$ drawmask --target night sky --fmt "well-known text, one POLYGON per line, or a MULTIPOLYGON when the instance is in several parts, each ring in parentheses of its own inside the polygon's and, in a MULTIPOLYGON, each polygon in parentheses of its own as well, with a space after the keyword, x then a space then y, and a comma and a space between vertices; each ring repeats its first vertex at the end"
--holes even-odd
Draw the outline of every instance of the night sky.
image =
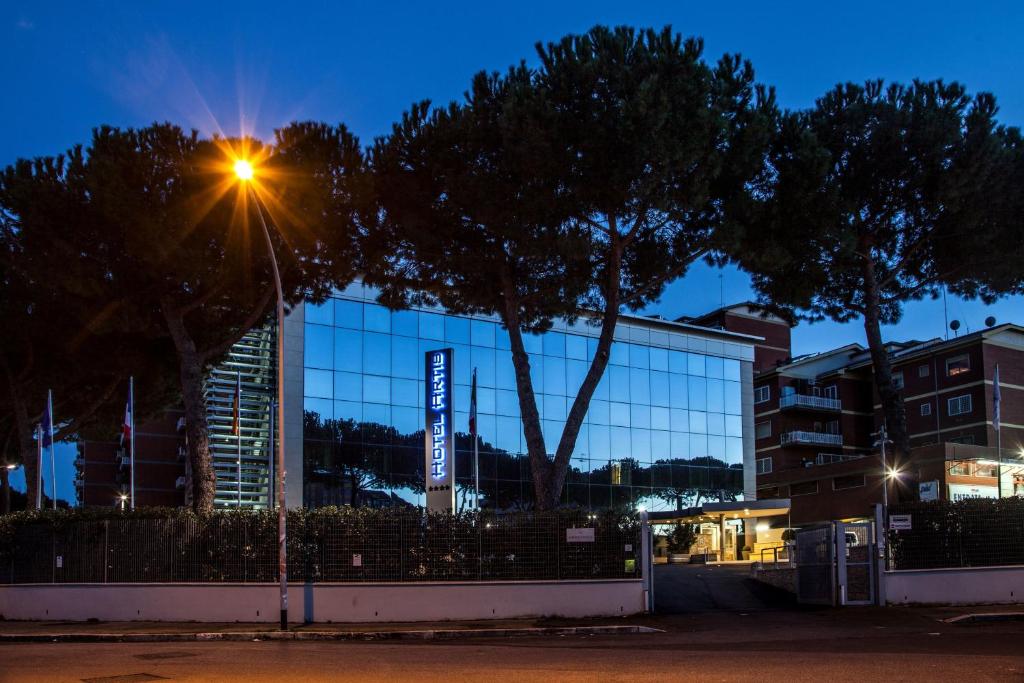
MULTIPOLYGON (((1019 85, 1024 66, 1024 2, 863 1, 857 2, 664 2, 367 3, 173 2, 28 2, 8 0, 0 8, 0 67, 4 89, 0 114, 0 165, 25 157, 54 154, 87 139, 95 125, 139 126, 166 120, 207 133, 246 131, 265 137, 276 127, 298 118, 344 122, 366 142, 386 132, 411 102, 427 98, 441 104, 460 97, 476 70, 502 70, 522 59, 535 63, 533 45, 598 25, 671 26, 685 35, 704 36, 709 60, 734 51, 752 60, 760 80, 775 87, 782 107, 803 108, 837 82, 880 78, 902 81, 939 78, 962 81, 972 91, 987 90, 998 96, 1003 124, 1024 125, 1024 90, 1019 85)), ((731 268, 722 272, 699 265, 646 312, 672 317, 702 313, 725 303, 750 299, 747 276, 731 268)), ((794 329, 794 352, 799 354, 865 340, 860 324, 819 323, 794 329)), ((945 334, 942 301, 911 304, 899 328, 885 330, 888 339, 929 338, 945 334)), ((949 298, 948 313, 974 331, 989 314, 1001 321, 1024 322, 1024 297, 988 306, 949 298)), ((61 484, 63 495, 72 496, 69 454, 61 484)))

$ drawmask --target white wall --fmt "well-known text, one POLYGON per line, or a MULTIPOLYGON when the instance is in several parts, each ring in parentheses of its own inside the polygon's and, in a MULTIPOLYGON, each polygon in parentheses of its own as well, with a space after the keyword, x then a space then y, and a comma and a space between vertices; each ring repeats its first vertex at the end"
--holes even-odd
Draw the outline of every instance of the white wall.
POLYGON ((1024 566, 996 567, 920 570, 885 572, 885 596, 887 604, 925 604, 958 605, 1004 603, 1024 603, 1024 566))
MULTIPOLYGON (((289 588, 289 617, 291 622, 400 622, 496 619, 523 617, 557 616, 565 617, 618 616, 643 612, 643 583, 639 580, 610 580, 605 581, 349 584, 291 584, 289 588)), ((52 620, 84 621, 93 618, 103 621, 127 621, 276 622, 280 615, 278 586, 274 584, 29 584, 0 586, 0 618, 19 620, 52 620)))

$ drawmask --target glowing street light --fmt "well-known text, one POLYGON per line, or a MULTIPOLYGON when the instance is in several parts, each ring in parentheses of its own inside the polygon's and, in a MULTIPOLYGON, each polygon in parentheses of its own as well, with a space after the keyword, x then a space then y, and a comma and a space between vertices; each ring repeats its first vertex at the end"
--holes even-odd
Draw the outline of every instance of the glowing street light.
POLYGON ((276 309, 277 325, 276 343, 277 351, 277 415, 276 424, 279 441, 275 476, 277 493, 279 542, 278 549, 280 592, 280 630, 288 629, 287 553, 286 549, 287 533, 285 487, 285 445, 283 348, 284 340, 284 305, 282 288, 278 265, 261 203, 251 182, 255 176, 254 166, 248 159, 237 158, 232 169, 255 206, 264 235, 273 272, 277 303, 276 309))

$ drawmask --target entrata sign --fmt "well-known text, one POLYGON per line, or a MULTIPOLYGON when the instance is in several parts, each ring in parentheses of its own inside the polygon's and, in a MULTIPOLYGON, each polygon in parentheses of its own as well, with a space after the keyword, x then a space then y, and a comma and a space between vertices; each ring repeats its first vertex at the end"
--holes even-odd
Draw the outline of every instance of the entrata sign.
POLYGON ((428 510, 454 510, 454 446, 453 401, 453 349, 442 349, 426 352, 425 357, 425 479, 426 501, 428 510))

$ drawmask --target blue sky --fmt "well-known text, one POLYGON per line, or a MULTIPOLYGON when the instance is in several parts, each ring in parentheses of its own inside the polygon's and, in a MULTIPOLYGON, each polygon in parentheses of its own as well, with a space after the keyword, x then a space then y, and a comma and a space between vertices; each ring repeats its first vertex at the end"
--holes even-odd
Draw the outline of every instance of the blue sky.
MULTIPOLYGON (((4 106, 0 108, 0 165, 20 157, 53 154, 88 138, 91 128, 102 123, 129 127, 166 119, 207 133, 248 131, 265 137, 273 128, 298 118, 344 122, 366 141, 386 132, 411 102, 427 98, 440 103, 459 98, 473 74, 480 69, 500 70, 522 59, 533 61, 533 44, 598 25, 671 26, 685 35, 703 35, 709 58, 736 51, 752 60, 760 80, 775 86, 783 107, 804 107, 837 82, 881 77, 890 80, 945 78, 997 94, 1004 124, 1024 125, 1024 90, 1019 85, 1024 66, 1024 2, 866 1, 843 3, 805 2, 602 2, 433 3, 277 2, 30 2, 7 0, 0 8, 0 73, 4 87, 4 106)), ((670 316, 699 314, 721 303, 750 298, 747 276, 731 268, 720 274, 701 265, 670 288, 650 312, 670 316)), ((794 352, 803 353, 864 339, 860 325, 821 323, 794 329, 794 352)), ((928 338, 944 334, 942 301, 912 303, 898 329, 884 331, 891 338, 928 338)), ((1024 298, 1019 297, 990 306, 949 299, 949 315, 976 330, 988 314, 1002 321, 1024 321, 1024 298)))

